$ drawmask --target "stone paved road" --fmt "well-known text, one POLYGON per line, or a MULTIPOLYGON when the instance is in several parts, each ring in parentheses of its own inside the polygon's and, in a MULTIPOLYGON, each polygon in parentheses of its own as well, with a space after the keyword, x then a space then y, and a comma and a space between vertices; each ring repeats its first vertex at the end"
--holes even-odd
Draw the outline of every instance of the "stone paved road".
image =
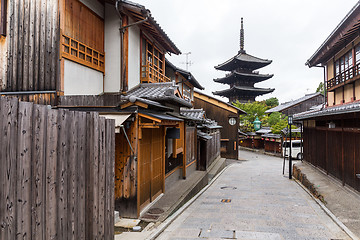
POLYGON ((210 239, 267 239, 316 240, 349 239, 345 233, 332 221, 314 201, 298 184, 282 175, 282 160, 278 158, 242 151, 241 158, 247 160, 239 164, 233 164, 192 204, 156 239, 162 240, 167 239, 197 239, 201 238, 210 239), (221 199, 231 199, 230 203, 222 203, 221 199))

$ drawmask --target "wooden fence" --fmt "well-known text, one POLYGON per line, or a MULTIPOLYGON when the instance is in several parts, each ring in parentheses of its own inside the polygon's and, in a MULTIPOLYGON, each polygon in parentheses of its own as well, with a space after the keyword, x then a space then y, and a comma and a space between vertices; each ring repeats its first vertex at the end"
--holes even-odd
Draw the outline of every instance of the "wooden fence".
POLYGON ((360 179, 355 175, 360 173, 360 132, 355 128, 340 128, 330 129, 326 127, 322 127, 310 128, 304 127, 304 159, 314 165, 322 169, 327 173, 341 180, 344 185, 347 184, 360 192, 360 179))
POLYGON ((89 113, 50 109, 46 106, 38 105, 32 103, 20 102, 15 98, 6 98, 0 97, 0 240, 19 239, 113 239, 114 203, 114 161, 115 141, 114 120, 106 120, 95 113, 89 113))

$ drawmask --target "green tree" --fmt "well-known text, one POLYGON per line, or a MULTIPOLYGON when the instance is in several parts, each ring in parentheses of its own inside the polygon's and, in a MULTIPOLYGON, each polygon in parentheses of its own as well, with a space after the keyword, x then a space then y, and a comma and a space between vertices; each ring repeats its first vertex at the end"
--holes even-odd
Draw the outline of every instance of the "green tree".
POLYGON ((265 114, 265 111, 270 108, 270 107, 265 104, 265 100, 260 102, 256 101, 251 103, 250 102, 246 103, 241 103, 237 101, 236 103, 233 103, 233 105, 243 110, 248 114, 244 115, 240 115, 239 119, 240 121, 240 130, 245 132, 249 132, 254 131, 253 124, 257 116, 262 123, 262 126, 267 126, 267 122, 268 118, 267 114, 265 114))
POLYGON ((272 133, 276 134, 280 134, 282 129, 286 128, 287 126, 288 121, 288 117, 285 115, 281 113, 277 112, 272 112, 269 117, 269 121, 268 121, 271 128, 272 133))
POLYGON ((275 97, 273 97, 265 100, 265 104, 270 107, 273 108, 279 105, 279 100, 275 97))
POLYGON ((316 92, 319 92, 323 94, 324 96, 325 94, 324 83, 322 82, 320 82, 316 90, 316 92))

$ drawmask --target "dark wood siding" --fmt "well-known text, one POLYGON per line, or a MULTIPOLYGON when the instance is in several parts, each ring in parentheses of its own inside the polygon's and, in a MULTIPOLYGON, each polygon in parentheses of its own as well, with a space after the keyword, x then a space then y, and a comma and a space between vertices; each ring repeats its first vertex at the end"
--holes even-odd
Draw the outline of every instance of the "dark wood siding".
POLYGON ((359 146, 360 142, 359 118, 349 119, 349 116, 343 115, 336 118, 344 119, 346 120, 337 121, 330 118, 321 120, 324 122, 335 121, 336 123, 336 128, 330 130, 327 126, 322 126, 321 121, 316 121, 317 126, 307 126, 306 121, 304 125, 304 159, 314 165, 324 170, 324 171, 340 180, 344 184, 346 184, 360 191, 360 179, 355 176, 360 173, 360 150, 359 146))
POLYGON ((294 115, 294 114, 310 110, 311 107, 319 105, 323 103, 324 103, 324 97, 323 95, 319 95, 308 100, 300 103, 296 105, 286 109, 282 111, 281 112, 286 115, 294 115))
POLYGON ((222 157, 234 159, 238 159, 238 125, 239 121, 238 119, 238 115, 225 109, 203 100, 195 97, 194 100, 194 108, 203 108, 206 112, 206 116, 211 119, 215 120, 219 125, 223 127, 220 131, 221 133, 221 139, 228 139, 228 141, 222 141, 221 146, 226 151, 222 151, 221 154, 222 157), (231 126, 228 121, 230 117, 234 117, 236 120, 236 125, 231 126))
POLYGON ((0 187, 0 240, 15 239, 19 237, 26 239, 112 239, 114 235, 114 188, 115 124, 114 120, 106 120, 95 113, 77 112, 65 110, 50 109, 46 106, 36 105, 32 103, 19 102, 16 98, 0 98, 0 187))
POLYGON ((3 81, 0 91, 5 92, 56 90, 58 73, 59 53, 59 22, 58 1, 48 0, 17 0, 8 2, 9 14, 8 18, 9 30, 7 37, 7 68, 6 81, 3 81))

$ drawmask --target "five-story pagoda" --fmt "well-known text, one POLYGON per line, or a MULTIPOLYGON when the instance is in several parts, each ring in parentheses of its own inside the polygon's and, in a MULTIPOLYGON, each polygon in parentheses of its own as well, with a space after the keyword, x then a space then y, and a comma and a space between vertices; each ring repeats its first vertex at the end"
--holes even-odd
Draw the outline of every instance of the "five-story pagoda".
POLYGON ((273 92, 276 89, 272 88, 258 88, 254 87, 254 84, 271 78, 274 74, 259 74, 259 72, 254 70, 259 69, 268 65, 272 62, 271 60, 263 59, 258 58, 248 54, 246 52, 244 49, 244 39, 243 18, 241 18, 240 43, 240 50, 237 55, 225 62, 215 67, 218 70, 229 71, 231 72, 222 78, 214 79, 215 82, 226 84, 230 84, 230 89, 219 91, 213 92, 213 94, 218 95, 229 98, 229 102, 234 102, 237 100, 242 103, 253 102, 257 96, 273 92))

